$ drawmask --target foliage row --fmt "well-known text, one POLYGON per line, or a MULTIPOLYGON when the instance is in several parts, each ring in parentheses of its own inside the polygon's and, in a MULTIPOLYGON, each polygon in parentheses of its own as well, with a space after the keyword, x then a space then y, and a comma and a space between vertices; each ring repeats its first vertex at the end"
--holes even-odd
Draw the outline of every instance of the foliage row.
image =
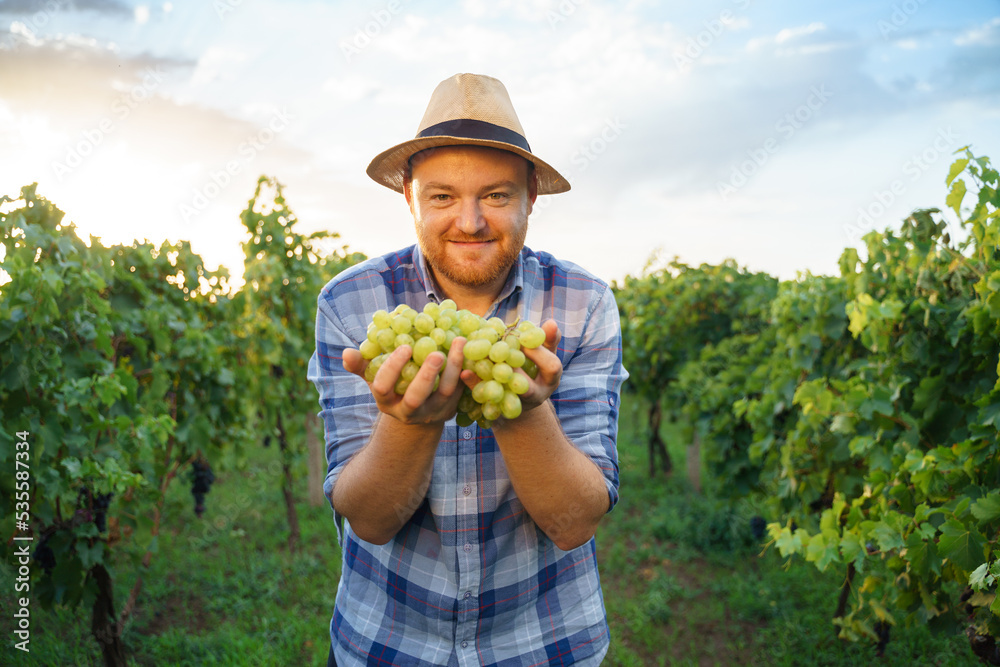
POLYGON ((947 176, 947 206, 958 217, 965 240, 953 241, 940 209, 915 210, 899 231, 869 232, 861 253, 852 247, 842 253, 839 276, 804 276, 783 283, 729 264, 693 268, 677 263, 616 285, 625 335, 625 360, 636 392, 665 402, 669 413, 688 422, 702 442, 709 481, 719 495, 754 498, 770 509, 770 544, 821 569, 840 567, 845 573, 845 591, 835 620, 843 639, 885 639, 891 626, 901 622, 965 629, 982 658, 996 660, 994 638, 1000 637, 1000 422, 1000 197, 997 170, 965 148, 947 176))
POLYGON ((3 551, 10 553, 13 535, 32 534, 35 563, 30 597, 45 605, 82 603, 93 609, 93 631, 108 664, 123 664, 120 633, 130 608, 114 613, 112 589, 114 566, 133 560, 141 569, 155 553, 166 489, 177 476, 190 475, 198 502, 211 482, 210 468, 239 467, 246 444, 282 428, 285 462, 301 454, 306 415, 316 411, 304 388, 317 293, 324 280, 359 258, 331 248, 329 234, 299 235, 278 183, 263 177, 242 218, 250 237, 246 244, 246 286, 234 291, 225 270, 209 271, 187 242, 102 246, 94 236, 85 244, 59 209, 36 193, 34 185, 22 189, 19 199, 0 198, 0 346, 0 466, 14 471, 16 458, 31 468, 19 488, 13 475, 0 476, 0 503, 18 511, 2 516, 3 551))

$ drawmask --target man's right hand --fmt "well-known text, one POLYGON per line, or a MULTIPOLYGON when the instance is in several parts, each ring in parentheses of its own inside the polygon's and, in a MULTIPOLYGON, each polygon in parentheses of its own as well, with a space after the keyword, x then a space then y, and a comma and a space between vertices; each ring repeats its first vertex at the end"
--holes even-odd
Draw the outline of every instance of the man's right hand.
MULTIPOLYGON (((380 411, 406 424, 427 424, 442 423, 455 416, 464 385, 460 379, 462 369, 465 338, 457 337, 453 340, 447 359, 442 352, 434 352, 429 355, 403 395, 395 393, 395 386, 406 363, 410 360, 411 350, 408 345, 395 349, 380 367, 369 387, 380 411), (438 389, 434 391, 434 382, 444 364, 445 370, 441 375, 438 389)), ((359 350, 347 347, 343 354, 343 367, 348 371, 364 379, 364 372, 369 362, 363 359, 359 350)))

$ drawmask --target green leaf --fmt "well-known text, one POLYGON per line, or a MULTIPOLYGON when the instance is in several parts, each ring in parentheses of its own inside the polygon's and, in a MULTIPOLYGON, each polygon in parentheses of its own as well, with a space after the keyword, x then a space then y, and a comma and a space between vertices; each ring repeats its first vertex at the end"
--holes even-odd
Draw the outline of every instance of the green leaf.
POLYGON ((965 183, 961 178, 953 184, 950 192, 946 199, 946 204, 954 210, 959 217, 961 217, 960 207, 963 199, 966 193, 966 187, 965 183))
POLYGON ((94 565, 101 562, 104 550, 104 542, 96 539, 93 545, 88 546, 85 541, 77 541, 77 553, 84 569, 88 570, 94 565))
POLYGON ((954 519, 950 519, 940 527, 941 533, 938 544, 940 554, 965 571, 971 571, 977 568, 983 561, 985 557, 984 550, 986 542, 982 535, 975 531, 969 529, 961 523, 954 519))
POLYGON ((971 511, 974 517, 979 520, 980 525, 994 520, 1000 517, 1000 491, 995 491, 976 501, 971 507, 971 511))
POLYGON ((988 563, 984 562, 971 573, 969 577, 969 586, 977 591, 982 591, 989 588, 993 582, 993 577, 988 574, 988 563))
POLYGON ((860 537, 852 532, 845 532, 841 538, 840 549, 842 557, 845 562, 853 562, 857 565, 866 555, 866 551, 860 537))
POLYGON ((905 544, 902 536, 899 530, 889 525, 883 521, 878 523, 875 527, 873 532, 881 550, 886 551, 902 548, 905 544))
POLYGON ((969 162, 969 158, 961 158, 952 163, 946 179, 946 186, 950 185, 954 180, 966 167, 969 162))

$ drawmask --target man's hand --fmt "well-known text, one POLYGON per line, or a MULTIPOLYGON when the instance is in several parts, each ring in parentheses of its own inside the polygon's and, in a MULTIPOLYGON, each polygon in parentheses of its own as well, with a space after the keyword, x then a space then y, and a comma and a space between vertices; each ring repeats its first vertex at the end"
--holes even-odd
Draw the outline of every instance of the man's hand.
MULTIPOLYGON (((369 387, 380 411, 406 424, 423 424, 442 423, 455 416, 463 388, 460 381, 463 359, 464 338, 456 337, 452 343, 447 359, 441 352, 433 352, 426 358, 419 371, 402 396, 395 393, 395 386, 406 363, 410 360, 411 350, 409 346, 402 346, 393 351, 379 369, 369 387), (435 392, 434 383, 443 365, 445 369, 435 392)), ((369 362, 363 359, 359 350, 347 347, 343 354, 343 365, 346 370, 364 379, 364 372, 369 362)))

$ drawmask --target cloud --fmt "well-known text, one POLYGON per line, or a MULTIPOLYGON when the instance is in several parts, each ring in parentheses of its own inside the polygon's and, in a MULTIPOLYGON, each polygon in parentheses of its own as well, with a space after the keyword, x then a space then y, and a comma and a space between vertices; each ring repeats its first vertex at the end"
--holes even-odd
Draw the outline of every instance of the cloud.
POLYGON ((9 0, 0 4, 0 13, 5 14, 30 15, 41 13, 52 13, 58 11, 91 11, 109 15, 132 16, 134 11, 130 6, 117 0, 9 0))
POLYGON ((1000 17, 995 17, 987 23, 965 31, 955 38, 955 44, 961 46, 977 45, 978 46, 1000 46, 1000 17))

